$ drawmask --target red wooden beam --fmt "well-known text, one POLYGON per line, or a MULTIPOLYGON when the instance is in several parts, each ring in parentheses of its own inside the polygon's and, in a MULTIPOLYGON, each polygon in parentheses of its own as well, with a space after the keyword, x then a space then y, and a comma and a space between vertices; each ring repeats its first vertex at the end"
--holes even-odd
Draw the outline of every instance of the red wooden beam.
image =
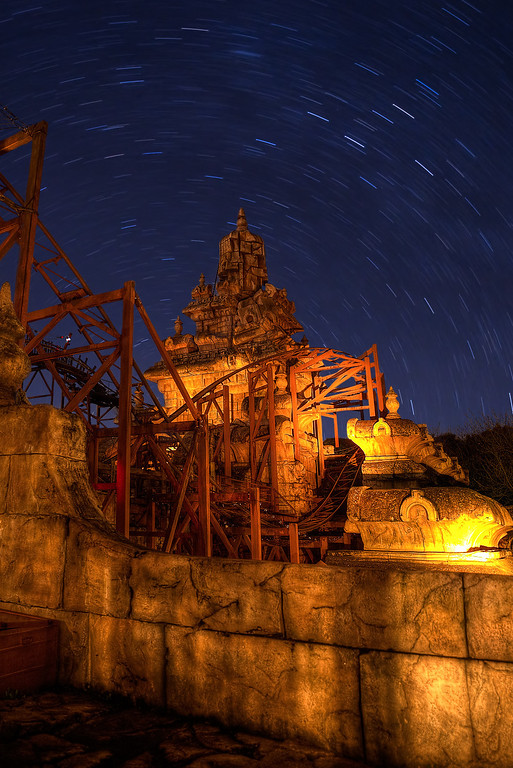
POLYGON ((253 486, 251 490, 250 501, 251 529, 251 558, 255 560, 262 560, 261 522, 260 507, 260 492, 258 486, 253 486))
POLYGON ((227 478, 231 477, 231 424, 230 401, 230 393, 228 385, 223 385, 223 428, 224 450, 224 473, 227 478))
POLYGON ((117 471, 116 480, 117 486, 116 509, 116 528, 125 537, 129 538, 130 490, 130 470, 131 402, 132 364, 134 317, 135 289, 135 282, 126 282, 123 289, 123 302, 122 329, 120 341, 120 379, 118 421, 119 426, 117 460, 117 471))
POLYGON ((32 148, 28 179, 23 211, 20 215, 20 227, 21 231, 20 244, 20 255, 16 277, 13 305, 22 325, 26 327, 27 321, 29 293, 36 231, 38 220, 38 208, 41 185, 45 143, 47 131, 47 122, 40 122, 31 128, 32 148))
POLYGON ((28 313, 27 320, 29 323, 48 318, 64 310, 69 311, 94 307, 99 307, 104 304, 122 300, 124 293, 124 289, 116 289, 108 292, 80 297, 73 300, 67 301, 28 313))

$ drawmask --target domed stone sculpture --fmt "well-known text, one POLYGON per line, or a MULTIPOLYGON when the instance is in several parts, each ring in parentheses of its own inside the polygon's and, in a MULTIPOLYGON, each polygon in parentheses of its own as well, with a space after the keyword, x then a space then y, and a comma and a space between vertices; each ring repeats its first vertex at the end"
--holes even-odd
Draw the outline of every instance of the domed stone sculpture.
POLYGON ((364 451, 366 458, 362 467, 363 481, 371 487, 407 487, 411 484, 429 485, 432 481, 433 473, 450 477, 453 481, 468 484, 468 474, 459 464, 456 458, 447 456, 442 447, 430 434, 425 424, 419 424, 399 416, 399 402, 396 394, 391 387, 386 398, 387 416, 376 421, 352 419, 347 423, 347 436, 364 451))
POLYGON ((399 400, 391 388, 386 398, 387 416, 374 421, 349 420, 346 433, 364 452, 366 457, 362 467, 363 486, 351 489, 348 499, 346 533, 360 533, 365 550, 394 556, 418 553, 468 553, 479 549, 505 547, 513 536, 513 520, 507 509, 497 502, 461 485, 468 482, 468 475, 454 458, 449 457, 429 433, 426 425, 419 424, 399 416, 399 400), (440 487, 444 479, 452 487, 440 487))

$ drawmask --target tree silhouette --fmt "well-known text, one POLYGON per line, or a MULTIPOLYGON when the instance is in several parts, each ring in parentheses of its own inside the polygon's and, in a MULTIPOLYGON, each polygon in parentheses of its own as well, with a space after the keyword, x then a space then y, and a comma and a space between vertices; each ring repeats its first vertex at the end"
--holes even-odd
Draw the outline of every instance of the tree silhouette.
POLYGON ((501 416, 495 415, 470 419, 459 433, 447 433, 437 436, 436 440, 442 443, 447 454, 457 457, 462 467, 469 470, 470 487, 485 495, 494 499, 506 506, 513 506, 513 417, 508 415, 501 416))

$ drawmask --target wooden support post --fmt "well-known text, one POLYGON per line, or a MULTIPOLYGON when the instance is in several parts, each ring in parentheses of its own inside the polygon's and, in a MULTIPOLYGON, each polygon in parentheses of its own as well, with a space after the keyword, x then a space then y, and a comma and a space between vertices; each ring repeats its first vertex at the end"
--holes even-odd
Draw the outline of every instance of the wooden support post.
POLYGON ((320 476, 322 481, 325 471, 324 450, 323 425, 322 427, 322 417, 323 416, 319 415, 317 425, 318 423, 318 430, 319 452, 319 462, 320 476))
POLYGON ((338 448, 340 443, 339 442, 338 421, 338 417, 336 413, 335 413, 333 417, 334 429, 334 444, 336 448, 338 448))
POLYGON ((117 493, 116 506, 116 529, 125 537, 129 538, 130 496, 131 431, 131 393, 133 342, 135 287, 135 283, 131 281, 124 284, 123 295, 122 329, 120 340, 120 375, 118 421, 118 443, 116 489, 117 493))
POLYGON ((260 505, 260 490, 258 486, 253 486, 251 490, 250 501, 251 525, 251 558, 257 560, 262 560, 261 524, 260 505))
POLYGON ((385 403, 385 395, 386 397, 384 375, 380 372, 377 348, 376 343, 371 348, 374 360, 375 376, 377 395, 379 415, 383 417, 386 406, 385 403))
POLYGON ((300 561, 299 539, 298 524, 296 523, 289 523, 289 535, 290 557, 290 563, 299 563, 300 561))
POLYGON ((324 475, 325 469, 324 455, 323 434, 322 421, 322 417, 319 413, 315 422, 315 433, 317 437, 318 457, 318 485, 321 482, 324 475))
POLYGON ((211 519, 210 504, 210 467, 209 444, 209 433, 208 424, 206 416, 201 416, 198 431, 198 499, 199 505, 198 510, 200 531, 199 554, 206 557, 212 557, 211 519))
POLYGON ((289 378, 292 407, 293 434, 294 436, 294 457, 298 462, 300 459, 299 425, 297 395, 297 384, 295 370, 291 367, 289 373, 289 378))
POLYGON ((320 539, 320 554, 321 560, 323 559, 325 555, 328 550, 328 540, 327 536, 321 536, 320 539))
POLYGON ((230 427, 231 423, 230 402, 230 393, 228 385, 223 385, 223 430, 224 452, 224 473, 227 478, 231 477, 231 432, 230 427))
POLYGON ((44 152, 47 130, 47 123, 43 121, 38 123, 31 129, 32 139, 32 148, 29 172, 23 211, 20 215, 20 255, 16 277, 14 297, 14 308, 22 325, 26 326, 27 320, 31 273, 33 261, 33 254, 38 218, 38 209, 42 176, 44 152))
POLYGON ((255 481, 257 473, 256 458, 256 439, 255 414, 254 375, 248 370, 248 395, 249 417, 249 446, 250 470, 251 480, 255 481))
POLYGON ((273 496, 273 501, 276 505, 278 486, 277 455, 276 436, 275 407, 274 400, 274 368, 271 364, 267 364, 267 381, 268 403, 268 414, 270 445, 270 472, 271 486, 276 493, 273 496))

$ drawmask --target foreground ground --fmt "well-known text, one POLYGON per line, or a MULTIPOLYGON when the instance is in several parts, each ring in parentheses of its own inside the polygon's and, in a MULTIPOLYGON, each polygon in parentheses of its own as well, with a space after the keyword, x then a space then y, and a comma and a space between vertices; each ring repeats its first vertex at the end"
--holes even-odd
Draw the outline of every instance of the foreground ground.
POLYGON ((255 766, 271 768, 365 768, 362 764, 338 758, 321 751, 291 742, 281 742, 239 732, 229 732, 209 723, 189 720, 167 713, 153 710, 136 708, 124 701, 106 699, 79 691, 58 691, 31 695, 26 697, 0 700, 0 764, 8 768, 30 768, 42 766, 55 766, 62 768, 162 768, 166 766, 200 768, 251 768, 255 766))

